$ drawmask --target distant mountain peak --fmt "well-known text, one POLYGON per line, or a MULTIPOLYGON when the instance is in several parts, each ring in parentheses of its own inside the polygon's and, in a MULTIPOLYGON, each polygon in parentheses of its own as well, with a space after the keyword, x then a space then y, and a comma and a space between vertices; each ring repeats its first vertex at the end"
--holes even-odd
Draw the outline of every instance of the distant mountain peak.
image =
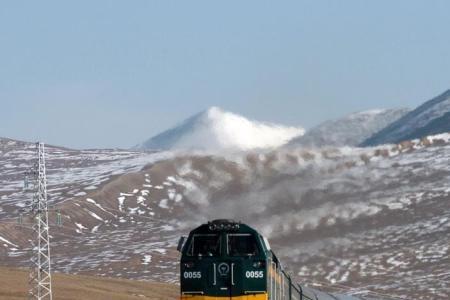
POLYGON ((304 134, 304 129, 300 127, 293 127, 264 122, 254 121, 234 113, 226 111, 219 107, 213 106, 187 119, 178 125, 151 138, 136 147, 139 149, 165 149, 222 150, 248 150, 262 148, 272 148, 280 146, 286 143, 293 138, 304 134))
POLYGON ((221 114, 226 113, 222 108, 215 106, 211 106, 213 107, 210 107, 206 110, 204 111, 208 116, 213 117, 213 116, 221 114))

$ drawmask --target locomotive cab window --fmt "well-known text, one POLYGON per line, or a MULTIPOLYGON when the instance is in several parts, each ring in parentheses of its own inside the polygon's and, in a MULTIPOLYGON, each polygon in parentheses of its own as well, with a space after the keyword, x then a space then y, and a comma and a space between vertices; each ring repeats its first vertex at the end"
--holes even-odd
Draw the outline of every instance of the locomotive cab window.
POLYGON ((220 253, 221 244, 220 240, 220 236, 217 234, 197 234, 192 237, 192 240, 187 254, 191 256, 218 256, 220 253))
POLYGON ((259 250, 258 246, 257 241, 254 235, 250 234, 227 234, 227 247, 228 255, 233 256, 255 256, 259 254, 259 250))

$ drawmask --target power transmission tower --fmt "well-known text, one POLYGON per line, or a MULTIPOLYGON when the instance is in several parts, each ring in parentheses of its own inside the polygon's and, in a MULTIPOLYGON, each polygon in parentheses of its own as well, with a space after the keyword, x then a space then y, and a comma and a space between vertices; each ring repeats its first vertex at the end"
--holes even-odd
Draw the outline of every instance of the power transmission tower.
MULTIPOLYGON (((45 149, 43 143, 36 143, 36 149, 37 159, 31 170, 31 181, 33 193, 33 198, 31 204, 31 214, 34 222, 33 227, 34 231, 31 239, 32 247, 32 252, 29 283, 30 287, 29 292, 29 300, 52 300, 51 273, 50 245, 47 194, 46 183, 45 149)), ((29 188, 30 178, 26 177, 26 181, 25 186, 29 188)))

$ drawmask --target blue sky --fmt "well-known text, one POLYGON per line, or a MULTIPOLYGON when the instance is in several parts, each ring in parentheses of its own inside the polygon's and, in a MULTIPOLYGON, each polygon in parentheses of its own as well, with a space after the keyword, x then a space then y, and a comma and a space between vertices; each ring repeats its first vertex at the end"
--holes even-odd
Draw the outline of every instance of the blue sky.
POLYGON ((352 1, 193 1, 136 1, 3 1, 0 5, 0 136, 33 141, 39 139, 49 143, 78 148, 95 147, 130 147, 171 126, 190 115, 214 105, 257 120, 310 127, 327 119, 340 117, 351 112, 375 108, 414 107, 450 88, 450 1, 352 1))

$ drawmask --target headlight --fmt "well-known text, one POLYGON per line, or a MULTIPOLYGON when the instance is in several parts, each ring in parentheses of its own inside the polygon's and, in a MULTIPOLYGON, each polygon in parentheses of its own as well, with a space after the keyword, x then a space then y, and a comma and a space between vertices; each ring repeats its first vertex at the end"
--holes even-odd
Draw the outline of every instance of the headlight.
POLYGON ((263 261, 257 261, 253 263, 253 267, 256 268, 261 268, 265 266, 265 262, 263 261))

